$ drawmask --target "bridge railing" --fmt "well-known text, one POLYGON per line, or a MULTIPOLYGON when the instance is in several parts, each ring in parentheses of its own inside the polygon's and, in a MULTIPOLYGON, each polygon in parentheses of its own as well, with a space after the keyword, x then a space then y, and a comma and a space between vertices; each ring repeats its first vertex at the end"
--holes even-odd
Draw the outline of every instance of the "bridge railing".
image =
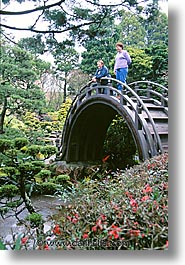
POLYGON ((138 95, 142 97, 146 96, 148 98, 152 99, 158 103, 158 105, 160 105, 164 107, 168 107, 168 89, 162 85, 151 81, 145 80, 147 81, 142 80, 144 81, 136 81, 128 84, 128 86, 132 88, 138 95))
POLYGON ((140 130, 139 126, 142 127, 147 138, 147 141, 151 151, 152 155, 162 152, 162 146, 160 138, 158 133, 156 129, 154 121, 150 113, 142 99, 140 93, 146 96, 146 97, 157 96, 160 98, 160 104, 164 106, 168 103, 167 99, 165 95, 151 89, 151 85, 157 85, 162 89, 167 93, 167 89, 160 85, 153 82, 148 81, 139 81, 132 83, 128 85, 118 80, 113 78, 108 78, 106 77, 101 79, 109 81, 107 85, 95 84, 91 81, 81 88, 76 96, 73 101, 70 109, 67 115, 66 120, 64 127, 64 131, 66 129, 67 125, 69 125, 73 116, 80 105, 87 99, 95 95, 100 95, 100 94, 113 97, 115 100, 119 101, 121 105, 126 106, 128 102, 130 109, 130 116, 132 111, 135 113, 135 118, 134 116, 136 127, 137 125, 140 130), (153 137, 149 130, 145 119, 140 115, 143 109, 144 110, 151 125, 153 130, 153 137), (112 83, 120 83, 123 87, 123 93, 116 88, 112 86, 112 83), (140 88, 141 83, 147 84, 147 88, 140 88), (130 86, 134 85, 134 90, 130 86), (132 97, 134 97, 135 101, 132 100, 132 97))

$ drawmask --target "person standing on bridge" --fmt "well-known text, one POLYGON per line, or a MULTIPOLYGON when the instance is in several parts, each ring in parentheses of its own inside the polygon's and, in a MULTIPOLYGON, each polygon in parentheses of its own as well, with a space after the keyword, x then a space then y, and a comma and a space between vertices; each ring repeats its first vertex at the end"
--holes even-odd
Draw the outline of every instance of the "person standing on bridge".
POLYGON ((102 85, 106 85, 108 82, 108 80, 99 80, 103 77, 111 77, 109 73, 108 68, 104 65, 104 61, 103 60, 99 60, 97 63, 97 65, 98 69, 97 69, 95 74, 92 79, 93 82, 96 82, 101 84, 102 85))
MULTIPOLYGON (((119 41, 116 45, 117 54, 115 58, 114 70, 115 76, 116 74, 116 79, 124 83, 126 83, 126 80, 128 72, 128 67, 131 63, 131 58, 129 54, 126 50, 123 50, 124 44, 120 42, 119 41)), ((117 85, 117 89, 121 91, 122 91, 122 85, 118 83, 117 85)))

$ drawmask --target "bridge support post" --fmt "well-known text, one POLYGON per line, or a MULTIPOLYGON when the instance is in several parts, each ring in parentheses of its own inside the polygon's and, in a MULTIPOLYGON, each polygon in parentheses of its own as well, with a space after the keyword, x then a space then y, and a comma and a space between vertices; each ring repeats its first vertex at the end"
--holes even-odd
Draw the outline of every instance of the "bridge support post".
POLYGON ((143 129, 142 128, 142 126, 139 120, 139 114, 142 114, 142 106, 139 101, 138 103, 137 101, 135 116, 135 120, 136 128, 139 130, 143 129))

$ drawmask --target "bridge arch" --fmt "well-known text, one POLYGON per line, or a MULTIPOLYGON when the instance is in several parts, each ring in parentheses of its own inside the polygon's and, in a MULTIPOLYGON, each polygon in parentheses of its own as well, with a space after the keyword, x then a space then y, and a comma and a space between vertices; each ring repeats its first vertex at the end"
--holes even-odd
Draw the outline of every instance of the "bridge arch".
MULTIPOLYGON (((161 111, 167 113, 166 102, 166 97, 160 95, 160 101, 152 98, 151 85, 155 85, 155 82, 143 83, 145 88, 140 89, 142 83, 134 83, 129 86, 122 83, 125 92, 122 94, 111 84, 105 86, 100 84, 94 87, 90 81, 87 85, 82 88, 80 92, 74 100, 71 107, 66 120, 62 137, 61 159, 70 162, 83 162, 98 163, 102 158, 102 154, 104 141, 106 136, 107 130, 112 121, 117 114, 121 116, 125 121, 132 135, 136 145, 140 159, 145 159, 160 153, 164 152, 162 144, 162 141, 156 128, 154 120, 146 105, 150 100, 155 101, 155 106, 161 107, 161 111), (142 91, 143 96, 139 95, 138 91, 142 91)), ((116 79, 109 78, 110 82, 117 81, 116 79)), ((158 95, 154 93, 155 97, 158 95)))

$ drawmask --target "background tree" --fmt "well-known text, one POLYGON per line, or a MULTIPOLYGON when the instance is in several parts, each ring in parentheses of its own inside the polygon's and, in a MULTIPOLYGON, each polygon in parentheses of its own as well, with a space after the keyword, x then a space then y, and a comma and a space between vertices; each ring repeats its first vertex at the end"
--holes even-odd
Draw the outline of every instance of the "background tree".
POLYGON ((145 50, 146 54, 147 54, 152 57, 152 65, 150 74, 148 76, 148 80, 152 80, 167 87, 168 85, 168 46, 164 45, 153 45, 149 47, 151 48, 146 48, 145 50))
POLYGON ((58 79, 62 81, 63 85, 63 102, 65 102, 67 95, 67 89, 68 83, 67 85, 69 74, 70 72, 78 67, 79 63, 79 55, 77 51, 75 49, 75 45, 73 41, 67 40, 60 42, 53 40, 54 41, 50 42, 50 46, 51 52, 54 58, 54 62, 56 69, 56 74, 58 79))
POLYGON ((126 11, 123 9, 119 12, 120 18, 120 22, 117 26, 118 31, 120 32, 119 40, 120 40, 124 43, 126 47, 130 47, 128 46, 139 48, 139 49, 145 47, 145 29, 143 24, 143 20, 144 20, 140 15, 134 14, 131 12, 126 11))
POLYGON ((157 8, 158 2, 157 0, 153 0, 154 3, 147 6, 145 10, 146 17, 145 18, 143 21, 145 29, 145 36, 146 46, 148 47, 154 45, 163 45, 168 46, 168 19, 166 14, 159 12, 161 11, 157 8))
POLYGON ((20 39, 19 43, 18 41, 18 46, 19 46, 24 49, 30 52, 35 55, 37 55, 44 54, 46 51, 46 47, 41 34, 38 34, 34 35, 35 36, 20 39))
POLYGON ((45 102, 44 98, 44 94, 40 87, 36 83, 45 69, 49 68, 50 64, 43 62, 39 59, 34 58, 31 54, 15 46, 15 47, 8 46, 5 44, 1 44, 1 57, 0 80, 0 133, 3 133, 3 128, 5 116, 12 114, 16 116, 20 116, 24 114, 27 110, 40 111, 44 106, 45 102))
POLYGON ((113 69, 110 68, 111 64, 111 62, 113 59, 115 55, 115 44, 119 39, 120 30, 119 30, 115 24, 115 18, 116 17, 112 16, 110 17, 105 19, 104 22, 106 26, 106 27, 95 28, 94 26, 90 26, 89 28, 89 32, 87 33, 86 31, 86 38, 85 35, 82 43, 83 43, 85 50, 82 54, 82 59, 80 67, 82 71, 88 74, 94 74, 97 68, 97 61, 101 59, 103 60, 105 64, 109 69, 110 72, 113 76, 113 69))

